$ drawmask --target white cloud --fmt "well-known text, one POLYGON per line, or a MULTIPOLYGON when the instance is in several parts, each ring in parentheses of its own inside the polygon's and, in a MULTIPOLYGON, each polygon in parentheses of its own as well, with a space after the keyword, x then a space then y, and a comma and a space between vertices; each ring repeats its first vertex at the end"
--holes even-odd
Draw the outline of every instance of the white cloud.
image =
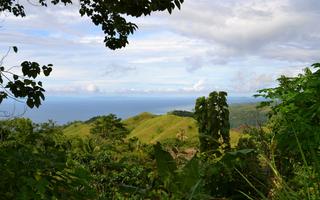
POLYGON ((84 44, 102 44, 104 39, 104 37, 100 36, 84 36, 74 42, 78 42, 84 44))
POLYGON ((117 91, 117 93, 132 94, 172 94, 179 95, 184 94, 201 93, 209 91, 206 88, 205 81, 203 78, 192 85, 188 87, 170 87, 152 88, 146 89, 138 88, 132 88, 124 89, 117 91))
POLYGON ((281 75, 290 76, 288 77, 296 76, 300 73, 302 73, 303 66, 291 66, 287 67, 285 66, 283 67, 279 67, 279 69, 278 70, 262 72, 256 72, 252 70, 244 71, 237 71, 232 78, 231 87, 232 88, 231 92, 234 93, 245 93, 243 94, 249 93, 253 94, 254 93, 258 90, 266 88, 275 87, 277 84, 277 78, 281 76, 281 75))
POLYGON ((191 87, 187 87, 183 89, 184 91, 189 92, 200 92, 204 90, 205 88, 205 81, 206 80, 202 79, 197 82, 191 87))
POLYGON ((87 91, 93 93, 99 92, 99 88, 94 84, 90 83, 92 84, 87 85, 85 89, 87 91))
POLYGON ((307 1, 292 1, 288 0, 278 1, 247 0, 238 3, 234 2, 225 2, 204 0, 202 1, 186 1, 181 12, 175 12, 173 18, 168 18, 168 22, 173 30, 183 35, 196 39, 200 39, 214 47, 219 47, 210 53, 222 57, 228 56, 232 57, 254 55, 276 60, 297 61, 315 60, 315 51, 319 54, 320 37, 319 39, 320 28, 317 24, 317 20, 320 16, 320 4, 312 0, 312 4, 307 1), (291 48, 289 44, 296 43, 296 48, 291 48), (304 8, 303 10, 297 9, 299 6, 304 8), (221 52, 221 49, 225 50, 221 52))
POLYGON ((175 61, 179 61, 184 58, 183 57, 175 56, 152 56, 154 57, 139 58, 130 62, 133 64, 142 64, 159 63, 163 63, 175 61))

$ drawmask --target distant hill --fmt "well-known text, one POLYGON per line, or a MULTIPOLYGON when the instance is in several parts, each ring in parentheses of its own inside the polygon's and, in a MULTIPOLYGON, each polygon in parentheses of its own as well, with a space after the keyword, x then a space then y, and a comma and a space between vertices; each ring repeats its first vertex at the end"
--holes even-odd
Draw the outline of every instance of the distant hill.
MULTIPOLYGON (((158 141, 165 141, 169 139, 173 139, 179 137, 185 137, 188 142, 198 143, 198 133, 196 121, 191 117, 185 117, 186 112, 180 111, 176 111, 163 115, 156 115, 145 112, 122 121, 126 124, 126 126, 130 131, 128 138, 136 137, 141 141, 145 143, 154 143, 158 141)), ((256 103, 250 104, 234 104, 230 106, 230 118, 231 128, 236 128, 244 124, 256 126, 260 122, 262 123, 266 121, 266 117, 267 109, 260 110, 256 108, 256 103)), ((63 131, 66 136, 73 137, 84 137, 89 135, 92 124, 96 118, 92 118, 85 122, 76 122, 66 126, 63 131)), ((240 136, 240 134, 233 129, 231 132, 231 143, 235 145, 240 136)))
POLYGON ((257 103, 251 103, 247 104, 231 104, 229 108, 230 114, 230 122, 231 128, 237 128, 242 125, 258 126, 260 124, 264 124, 267 120, 267 112, 270 111, 266 108, 261 109, 257 109, 257 103))

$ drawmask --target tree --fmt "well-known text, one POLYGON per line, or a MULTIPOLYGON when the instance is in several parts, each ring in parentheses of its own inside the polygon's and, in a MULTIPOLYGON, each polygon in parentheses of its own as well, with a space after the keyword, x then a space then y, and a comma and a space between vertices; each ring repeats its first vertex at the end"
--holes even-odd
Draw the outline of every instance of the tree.
MULTIPOLYGON (((133 33, 138 28, 136 24, 128 21, 124 16, 139 17, 149 15, 153 12, 167 10, 170 14, 177 6, 179 9, 184 0, 103 0, 79 0, 79 12, 81 16, 88 16, 96 26, 100 26, 105 35, 105 46, 113 50, 125 47, 128 43, 128 36, 133 33)), ((0 104, 3 99, 10 97, 14 99, 21 98, 26 98, 26 103, 31 108, 41 106, 41 100, 44 100, 43 92, 45 91, 42 87, 42 83, 34 80, 40 74, 41 70, 40 65, 36 62, 25 61, 19 66, 22 70, 22 75, 15 74, 11 72, 3 66, 3 59, 7 56, 4 56, 0 63, 0 83, 3 89, 0 93, 0 104), (12 75, 12 78, 7 76, 6 74, 12 75), (3 81, 4 78, 6 82, 3 81)), ((13 0, 0 0, 0 12, 8 12, 17 17, 25 17, 26 15, 25 8, 19 1, 13 0)), ((36 0, 39 6, 43 6, 45 7, 49 4, 55 5, 62 4, 66 5, 74 3, 72 0, 36 0)), ((52 64, 42 66, 43 73, 48 76, 52 70, 52 64)), ((11 47, 17 53, 17 47, 11 47)))
POLYGON ((107 115, 109 116, 102 116, 97 118, 94 123, 93 128, 89 131, 93 134, 95 134, 101 136, 102 138, 109 139, 121 139, 125 137, 129 132, 124 126, 125 125, 121 122, 121 118, 117 118, 116 115, 112 114, 107 115))
POLYGON ((199 128, 200 140, 200 148, 201 152, 212 151, 214 154, 219 155, 219 148, 222 147, 225 149, 230 149, 229 132, 230 128, 229 117, 229 113, 228 106, 226 98, 227 94, 226 92, 211 92, 208 98, 204 97, 201 97, 197 99, 195 107, 195 112, 194 116, 198 123, 199 128))

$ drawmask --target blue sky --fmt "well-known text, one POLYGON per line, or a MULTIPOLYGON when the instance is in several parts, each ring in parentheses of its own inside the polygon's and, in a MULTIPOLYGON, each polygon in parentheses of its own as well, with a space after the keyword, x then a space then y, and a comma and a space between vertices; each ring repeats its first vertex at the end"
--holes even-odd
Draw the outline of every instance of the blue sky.
POLYGON ((224 90, 233 96, 249 96, 253 94, 259 89, 276 85, 276 78, 283 74, 290 76, 298 74, 305 67, 319 60, 320 50, 320 28, 318 20, 320 16, 320 0, 244 0, 240 1, 230 0, 221 1, 211 0, 186 0, 180 11, 176 10, 171 16, 167 12, 157 13, 143 18, 131 19, 140 27, 130 39, 130 44, 124 49, 113 51, 106 48, 103 43, 103 35, 99 28, 94 26, 88 18, 81 18, 77 10, 79 5, 43 8, 26 4, 27 17, 21 19, 14 17, 7 13, 0 13, 0 53, 4 54, 9 46, 19 46, 19 54, 10 54, 3 63, 7 66, 17 65, 25 60, 33 60, 43 64, 54 63, 54 70, 51 76, 43 79, 44 85, 47 91, 47 95, 70 96, 111 96, 124 95, 139 96, 143 95, 154 96, 197 96, 206 94, 213 90, 224 90))

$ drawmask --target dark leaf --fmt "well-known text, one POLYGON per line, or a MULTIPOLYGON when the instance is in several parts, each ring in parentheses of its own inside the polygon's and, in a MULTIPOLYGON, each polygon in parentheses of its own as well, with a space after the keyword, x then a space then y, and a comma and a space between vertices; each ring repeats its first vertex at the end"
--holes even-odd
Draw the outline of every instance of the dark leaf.
POLYGON ((12 47, 14 52, 17 53, 18 52, 18 48, 15 46, 12 47))
POLYGON ((28 97, 26 104, 27 102, 28 107, 33 108, 34 106, 33 100, 29 98, 28 97))

